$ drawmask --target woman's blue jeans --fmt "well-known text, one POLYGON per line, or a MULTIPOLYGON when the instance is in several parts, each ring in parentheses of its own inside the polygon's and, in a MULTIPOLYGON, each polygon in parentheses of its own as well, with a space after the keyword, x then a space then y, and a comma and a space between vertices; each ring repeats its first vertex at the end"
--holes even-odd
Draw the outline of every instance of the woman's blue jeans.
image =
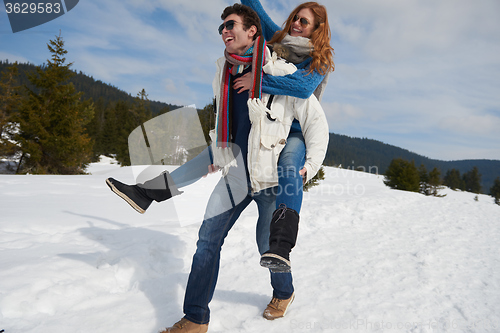
POLYGON ((299 173, 305 163, 305 158, 306 150, 305 141, 302 132, 299 130, 295 130, 293 126, 292 129, 287 139, 287 142, 280 156, 278 163, 278 170, 279 184, 276 202, 276 208, 279 208, 281 204, 285 204, 289 208, 293 209, 299 213, 300 212, 303 196, 303 179, 299 173))
MULTIPOLYGON (((305 163, 306 146, 304 138, 300 128, 292 127, 285 146, 280 155, 278 166, 279 186, 277 190, 276 205, 276 210, 282 204, 300 213, 301 206, 303 198, 303 180, 299 173, 305 163)), ((214 163, 210 146, 194 158, 175 170, 170 175, 179 189, 195 182, 208 173, 208 166, 214 163)))

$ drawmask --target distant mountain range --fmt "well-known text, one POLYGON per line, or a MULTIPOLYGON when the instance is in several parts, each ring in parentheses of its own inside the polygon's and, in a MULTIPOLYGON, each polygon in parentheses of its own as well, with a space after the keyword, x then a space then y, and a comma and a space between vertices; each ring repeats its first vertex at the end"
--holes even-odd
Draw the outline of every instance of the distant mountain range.
MULTIPOLYGON (((417 167, 423 164, 429 172, 435 167, 441 171, 442 178, 448 170, 455 169, 459 170, 461 175, 477 167, 481 175, 482 193, 488 193, 496 177, 500 177, 500 160, 469 160, 445 161, 430 159, 407 150, 378 141, 365 138, 353 138, 348 136, 331 133, 329 145, 324 165, 331 166, 340 166, 344 168, 355 169, 372 173, 384 174, 393 158, 402 158, 409 161, 414 161, 417 167)), ((78 91, 84 92, 85 96, 96 101, 100 99, 106 101, 123 101, 132 102, 135 96, 80 72, 75 71, 75 75, 71 80, 78 91)), ((180 106, 155 101, 151 101, 150 108, 154 115, 159 114, 165 111, 179 108, 180 106)), ((20 84, 29 84, 25 72, 33 72, 36 66, 32 64, 19 64, 20 84)), ((0 73, 10 64, 6 61, 0 61, 0 73)))
POLYGON ((428 158, 398 147, 374 140, 365 138, 353 138, 348 136, 330 133, 330 141, 324 165, 340 165, 344 168, 355 169, 372 173, 384 174, 391 161, 395 158, 402 158, 409 161, 414 161, 417 167, 423 164, 429 172, 435 167, 441 171, 441 177, 443 178, 448 170, 454 169, 459 170, 461 175, 477 167, 481 175, 482 193, 488 193, 496 177, 500 177, 500 160, 468 160, 446 161, 437 160, 428 158))

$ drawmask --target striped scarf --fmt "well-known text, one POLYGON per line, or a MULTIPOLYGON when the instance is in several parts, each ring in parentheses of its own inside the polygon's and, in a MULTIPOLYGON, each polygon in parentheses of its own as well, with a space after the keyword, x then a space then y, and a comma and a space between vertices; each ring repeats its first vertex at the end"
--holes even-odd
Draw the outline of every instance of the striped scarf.
POLYGON ((220 99, 218 107, 218 120, 216 126, 217 139, 216 141, 217 147, 223 148, 227 148, 231 139, 232 115, 231 86, 232 88, 231 75, 236 75, 242 73, 244 69, 251 65, 252 67, 252 85, 249 94, 249 99, 258 98, 260 99, 262 95, 262 70, 264 59, 266 43, 263 37, 259 36, 249 48, 242 56, 230 54, 225 50, 225 56, 226 60, 223 72, 223 80, 221 86, 220 99))

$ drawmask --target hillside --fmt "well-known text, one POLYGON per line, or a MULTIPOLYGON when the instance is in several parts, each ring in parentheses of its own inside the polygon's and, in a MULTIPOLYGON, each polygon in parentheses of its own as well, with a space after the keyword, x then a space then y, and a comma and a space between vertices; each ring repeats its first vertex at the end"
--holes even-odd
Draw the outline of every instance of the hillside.
POLYGON ((408 150, 371 139, 363 138, 353 138, 348 136, 330 133, 330 140, 328 149, 324 164, 329 166, 340 165, 344 168, 366 171, 372 173, 384 174, 392 159, 397 158, 402 158, 409 161, 414 161, 416 166, 424 165, 429 172, 435 167, 441 171, 441 178, 445 175, 447 170, 456 169, 462 174, 469 171, 476 166, 482 176, 482 193, 488 193, 496 177, 500 177, 500 160, 470 160, 444 161, 432 159, 419 155, 408 150))
MULTIPOLYGON (((500 276, 499 246, 500 234, 499 208, 491 197, 469 193, 445 190, 447 197, 439 198, 390 189, 383 184, 383 177, 349 170, 326 167, 326 179, 304 196, 298 242, 291 255, 296 297, 285 318, 270 322, 262 318, 262 312, 272 295, 268 271, 260 266, 255 238, 256 206, 252 204, 243 213, 229 234, 222 249, 220 275, 211 307, 210 332, 254 333, 355 332, 460 332, 497 333, 500 322, 500 299, 498 295, 500 276)), ((105 178, 114 177, 127 182, 133 181, 131 168, 100 164, 90 166, 89 176, 0 176, 0 240, 0 329, 8 333, 90 332, 97 333, 131 332, 154 333, 181 318, 184 293, 206 199, 219 176, 212 175, 188 187, 172 202, 154 203, 144 215, 138 214, 106 187, 105 178)))
MULTIPOLYGON (((128 135, 140 124, 157 115, 180 107, 175 105, 147 100, 147 92, 143 90, 132 95, 121 90, 111 85, 95 79, 81 72, 73 71, 73 75, 68 81, 74 86, 77 91, 82 93, 82 98, 93 100, 93 117, 86 127, 87 133, 93 142, 93 159, 97 160, 100 155, 114 155, 124 165, 130 165, 128 146, 128 135)), ((28 79, 28 74, 36 72, 37 66, 30 64, 18 64, 18 86, 25 86, 36 92, 35 88, 28 79)), ((12 64, 0 61, 0 72, 12 64)))
MULTIPOLYGON (((83 92, 85 98, 90 98, 94 101, 101 100, 103 104, 106 104, 118 101, 133 103, 134 99, 139 92, 128 93, 110 84, 97 80, 90 76, 80 71, 73 71, 75 75, 69 80, 75 87, 77 91, 83 92)), ((36 65, 28 63, 29 64, 18 64, 19 72, 19 84, 30 86, 27 76, 27 73, 31 73, 35 71, 36 65)), ((181 106, 155 101, 151 101, 149 106, 153 114, 159 114, 169 110, 177 109, 181 106)), ((12 64, 7 61, 0 61, 0 75, 6 68, 12 64)))

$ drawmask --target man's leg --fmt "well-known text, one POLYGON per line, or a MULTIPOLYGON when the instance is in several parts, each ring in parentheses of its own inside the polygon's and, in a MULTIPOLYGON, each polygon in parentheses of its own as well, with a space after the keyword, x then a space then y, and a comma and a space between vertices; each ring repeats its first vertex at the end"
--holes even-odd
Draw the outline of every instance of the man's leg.
POLYGON ((218 182, 208 202, 203 223, 200 227, 196 253, 194 255, 185 295, 184 306, 185 318, 197 324, 208 324, 210 313, 208 305, 213 297, 219 270, 221 248, 229 231, 244 209, 248 206, 252 199, 249 193, 248 184, 243 162, 236 168, 230 168, 229 174, 218 182))
POLYGON ((195 157, 175 170, 171 174, 166 171, 157 176, 158 166, 153 166, 145 169, 137 178, 137 184, 133 185, 127 185, 113 178, 108 178, 106 182, 110 189, 124 200, 137 211, 142 214, 146 211, 153 201, 161 202, 171 198, 171 197, 182 193, 179 188, 192 184, 208 173, 208 166, 213 163, 211 148, 208 147, 195 157))
POLYGON ((174 182, 177 186, 179 188, 189 185, 195 182, 207 174, 209 165, 213 164, 213 158, 212 151, 210 146, 209 146, 195 157, 189 161, 174 170, 170 174, 174 182))
POLYGON ((225 238, 231 228, 242 212, 248 205, 251 201, 251 197, 249 196, 234 207, 218 215, 213 215, 212 207, 218 207, 227 205, 228 198, 225 179, 221 179, 217 185, 209 200, 206 216, 212 217, 205 219, 199 231, 199 238, 197 244, 197 249, 194 255, 185 295, 184 306, 185 318, 197 324, 205 324, 209 322, 210 311, 208 305, 213 296, 218 276, 220 261, 220 252, 225 238))

